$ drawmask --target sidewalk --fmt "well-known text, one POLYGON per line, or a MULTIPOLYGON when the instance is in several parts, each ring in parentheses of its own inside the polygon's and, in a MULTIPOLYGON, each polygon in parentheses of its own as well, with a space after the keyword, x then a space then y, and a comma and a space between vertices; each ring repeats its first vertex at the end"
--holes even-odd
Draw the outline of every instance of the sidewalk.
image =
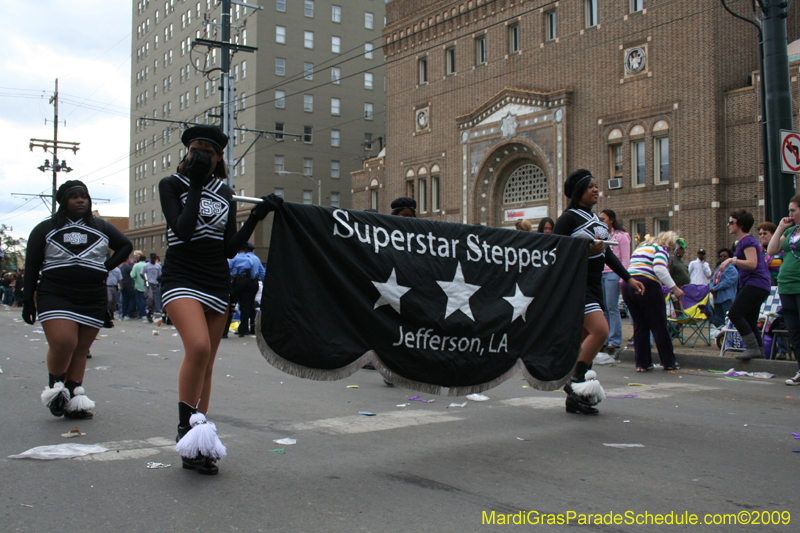
MULTIPOLYGON (((769 372, 780 378, 792 378, 798 370, 798 362, 793 360, 789 361, 754 359, 748 362, 744 362, 735 358, 736 352, 726 352, 725 356, 720 357, 720 351, 713 340, 711 346, 706 346, 702 341, 698 342, 694 348, 681 344, 678 340, 674 340, 673 344, 676 357, 683 368, 692 368, 718 370, 724 371, 733 368, 738 371, 757 372, 769 372)), ((622 320, 623 330, 623 340, 627 345, 619 354, 620 360, 630 363, 634 363, 634 350, 631 339, 633 334, 633 328, 630 318, 622 320)), ((653 347, 653 362, 658 364, 659 360, 657 350, 653 347)))

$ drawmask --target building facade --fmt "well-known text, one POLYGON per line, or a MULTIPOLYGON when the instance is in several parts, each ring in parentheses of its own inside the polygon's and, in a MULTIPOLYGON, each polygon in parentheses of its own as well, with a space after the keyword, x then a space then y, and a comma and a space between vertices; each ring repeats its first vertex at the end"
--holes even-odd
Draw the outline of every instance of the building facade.
MULTIPOLYGON (((231 43, 258 48, 255 53, 235 52, 230 59, 230 71, 235 83, 234 103, 236 134, 231 140, 236 165, 229 170, 235 194, 256 197, 272 193, 280 194, 288 201, 351 207, 350 175, 369 154, 370 141, 384 136, 384 82, 383 56, 380 50, 385 13, 383 0, 259 0, 262 11, 238 5, 231 5, 231 43)), ((191 45, 195 39, 221 40, 221 2, 217 0, 134 0, 133 10, 131 122, 130 229, 127 233, 137 249, 164 257, 166 228, 158 197, 158 181, 174 171, 186 152, 179 139, 186 123, 219 124, 220 49, 191 45)), ((257 228, 253 238, 258 256, 267 259, 271 218, 257 228)), ((237 218, 245 220, 252 206, 240 203, 237 218)))
MULTIPOLYGON (((725 13, 719 2, 686 0, 563 0, 552 2, 525 0, 395 0, 387 5, 387 24, 384 33, 387 85, 387 149, 379 170, 354 174, 353 207, 362 209, 376 205, 380 212, 388 212, 391 200, 402 195, 417 199, 419 216, 454 222, 510 227, 519 219, 557 218, 569 203, 561 188, 568 174, 582 167, 592 171, 602 192, 598 210, 612 208, 627 230, 641 237, 673 228, 688 240, 690 255, 700 247, 714 249, 732 243, 725 226, 729 210, 743 208, 753 212, 760 223, 764 218, 757 38, 755 28, 725 13)), ((796 6, 792 6, 788 25, 790 42, 798 38, 796 6)), ((791 62, 793 99, 798 99, 798 62, 791 62)))

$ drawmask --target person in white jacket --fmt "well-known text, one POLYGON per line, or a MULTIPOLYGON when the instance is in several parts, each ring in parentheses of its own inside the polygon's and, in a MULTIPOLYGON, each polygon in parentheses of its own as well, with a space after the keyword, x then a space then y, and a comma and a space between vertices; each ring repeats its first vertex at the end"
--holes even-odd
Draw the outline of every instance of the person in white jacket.
POLYGON ((708 285, 712 275, 712 271, 709 264, 705 259, 706 257, 706 253, 704 249, 700 248, 697 253, 697 259, 691 261, 688 267, 691 281, 691 284, 704 285, 708 285))

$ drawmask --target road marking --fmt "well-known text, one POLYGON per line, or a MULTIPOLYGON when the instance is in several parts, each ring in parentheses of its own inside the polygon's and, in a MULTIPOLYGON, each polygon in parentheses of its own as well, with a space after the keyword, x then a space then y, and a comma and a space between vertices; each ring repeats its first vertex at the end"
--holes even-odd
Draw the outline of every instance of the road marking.
POLYGON ((558 393, 558 395, 554 395, 551 397, 525 397, 511 398, 497 402, 504 405, 526 407, 538 409, 563 408, 566 395, 558 393))
POLYGON ((96 444, 110 450, 103 453, 90 455, 74 458, 74 460, 93 461, 108 461, 130 459, 138 459, 158 454, 164 451, 169 451, 174 447, 175 442, 169 439, 157 437, 147 439, 115 441, 96 444))
POLYGON ((400 411, 394 412, 382 413, 374 417, 365 417, 360 415, 323 419, 308 422, 288 423, 280 429, 291 431, 315 430, 333 434, 354 434, 386 430, 428 424, 463 420, 463 417, 453 416, 445 413, 430 411, 400 411))
POLYGON ((636 394, 638 398, 651 399, 660 399, 667 398, 672 396, 671 392, 702 392, 706 391, 719 390, 719 387, 713 387, 689 383, 676 383, 663 382, 634 387, 628 386, 605 390, 606 396, 620 396, 628 394, 636 394))

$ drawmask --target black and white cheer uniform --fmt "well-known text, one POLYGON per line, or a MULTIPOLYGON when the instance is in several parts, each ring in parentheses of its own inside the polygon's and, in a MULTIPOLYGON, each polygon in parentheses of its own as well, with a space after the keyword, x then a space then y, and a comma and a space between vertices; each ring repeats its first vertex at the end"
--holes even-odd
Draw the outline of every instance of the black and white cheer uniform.
POLYGON ((90 226, 82 219, 74 223, 67 217, 65 226, 55 229, 51 218, 39 224, 31 232, 27 247, 24 287, 26 296, 36 293, 37 318, 41 322, 53 319, 65 319, 92 327, 102 328, 106 314, 107 302, 107 292, 105 282, 108 272, 120 264, 130 255, 132 248, 130 241, 119 229, 102 219, 94 218, 90 226), (114 255, 107 259, 109 249, 114 250, 114 255))
POLYGON ((237 233, 236 208, 231 189, 217 178, 213 178, 204 186, 191 185, 189 179, 178 173, 161 180, 159 187, 162 208, 167 224, 168 247, 163 264, 161 288, 163 307, 175 299, 190 298, 200 301, 204 307, 224 314, 227 310, 230 292, 230 274, 227 259, 235 256, 252 232, 257 222, 253 217, 248 218, 241 230, 237 233))
MULTIPOLYGON (((588 263, 585 308, 585 314, 603 311, 602 274, 606 264, 626 282, 631 277, 618 258, 613 252, 607 253, 608 244, 599 255, 590 255, 588 263)), ((609 240, 609 234, 608 227, 593 212, 582 207, 575 209, 570 209, 563 213, 558 219, 553 230, 554 234, 585 238, 591 240, 609 240)))

